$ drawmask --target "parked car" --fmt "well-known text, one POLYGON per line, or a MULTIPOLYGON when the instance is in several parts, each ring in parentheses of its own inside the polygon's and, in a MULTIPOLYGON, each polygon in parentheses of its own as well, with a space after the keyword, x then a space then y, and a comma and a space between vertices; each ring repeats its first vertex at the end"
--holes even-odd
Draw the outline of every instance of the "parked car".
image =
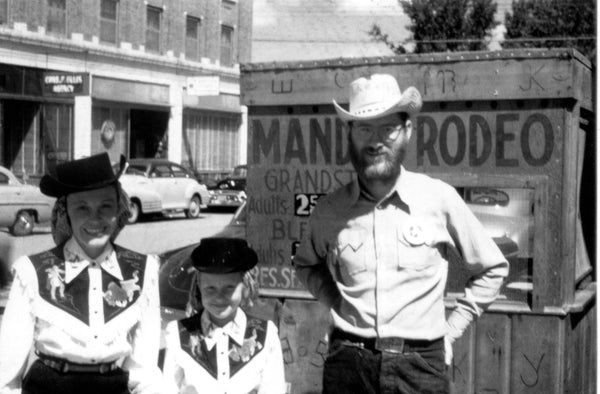
MULTIPOLYGON (((192 277, 194 270, 191 263, 191 252, 199 245, 200 239, 198 242, 187 246, 163 253, 161 257, 162 264, 159 273, 159 281, 160 297, 163 319, 170 320, 181 317, 187 301, 191 285, 192 277)), ((232 219, 226 227, 214 236, 220 237, 246 238, 246 205, 244 202, 236 211, 232 219)))
POLYGON ((244 165, 239 165, 235 166, 232 172, 229 177, 234 178, 244 178, 244 180, 247 176, 247 165, 243 164, 244 165))
POLYGON ((9 169, 0 166, 0 226, 4 226, 8 227, 11 234, 18 236, 24 236, 32 233, 36 223, 45 222, 50 220, 51 214, 55 199, 44 195, 40 192, 39 187, 25 184, 20 181, 9 169))
POLYGON ((208 203, 208 208, 231 207, 239 207, 247 198, 245 190, 246 190, 246 177, 242 178, 227 178, 220 181, 212 188, 209 189, 210 197, 208 203))
POLYGON ((178 164, 162 159, 130 159, 128 168, 120 179, 123 187, 131 199, 131 214, 129 222, 134 223, 139 219, 140 215, 154 213, 184 212, 188 218, 195 218, 199 216, 202 208, 206 208, 210 195, 205 185, 199 183, 191 171, 178 164))

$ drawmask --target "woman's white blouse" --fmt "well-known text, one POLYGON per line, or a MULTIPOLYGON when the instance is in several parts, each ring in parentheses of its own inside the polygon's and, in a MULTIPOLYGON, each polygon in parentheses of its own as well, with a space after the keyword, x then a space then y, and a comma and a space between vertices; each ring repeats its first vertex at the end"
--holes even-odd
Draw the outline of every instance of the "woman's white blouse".
POLYGON ((249 393, 264 394, 282 394, 286 393, 282 352, 277 329, 273 322, 260 320, 247 315, 239 308, 234 320, 223 327, 216 326, 211 323, 206 312, 192 317, 186 320, 198 319, 200 324, 195 325, 199 330, 187 328, 178 321, 172 321, 166 326, 166 347, 164 373, 166 392, 170 394, 177 393, 245 394, 249 393))
POLYGON ((75 363, 93 364, 117 361, 123 369, 129 371, 129 388, 134 393, 160 393, 160 371, 157 365, 158 349, 160 341, 160 314, 158 290, 158 261, 156 257, 137 254, 120 248, 118 253, 129 253, 139 260, 143 271, 143 278, 138 277, 139 271, 133 271, 133 278, 124 278, 117 257, 117 251, 111 245, 96 259, 89 258, 74 240, 70 239, 63 248, 64 266, 55 264, 44 270, 47 276, 40 281, 32 260, 26 256, 19 258, 13 265, 14 278, 0 329, 0 394, 20 394, 22 380, 28 368, 36 358, 36 352, 65 359, 75 363), (64 291, 69 284, 77 280, 81 281, 81 299, 87 298, 87 303, 75 302, 73 295, 64 291), (60 309, 54 301, 59 300, 73 307, 60 309), (44 298, 40 294, 41 290, 51 298, 44 298), (40 283, 45 283, 45 289, 40 289, 40 283), (69 313, 64 311, 74 310, 80 313, 69 313), (115 279, 105 284, 107 278, 115 279))

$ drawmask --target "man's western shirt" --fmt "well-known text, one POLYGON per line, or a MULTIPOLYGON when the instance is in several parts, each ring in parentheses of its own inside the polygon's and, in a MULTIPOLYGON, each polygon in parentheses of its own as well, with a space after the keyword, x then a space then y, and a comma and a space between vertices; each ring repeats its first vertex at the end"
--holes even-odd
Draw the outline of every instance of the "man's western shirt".
POLYGON ((397 337, 413 339, 433 339, 445 336, 449 330, 457 330, 451 336, 458 337, 474 317, 480 314, 496 297, 503 280, 508 275, 508 263, 497 246, 453 187, 441 181, 402 169, 394 189, 382 200, 377 202, 367 197, 356 180, 320 200, 312 214, 309 236, 303 240, 294 261, 298 276, 312 294, 330 307, 334 326, 347 332, 364 337, 397 337), (448 273, 448 253, 450 245, 457 248, 473 276, 446 323, 443 295, 448 273))

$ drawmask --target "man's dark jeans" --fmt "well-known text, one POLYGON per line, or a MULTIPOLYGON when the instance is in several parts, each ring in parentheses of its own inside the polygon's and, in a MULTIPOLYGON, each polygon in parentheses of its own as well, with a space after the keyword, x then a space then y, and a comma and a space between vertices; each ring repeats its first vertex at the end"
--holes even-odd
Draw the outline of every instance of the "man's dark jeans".
POLYGON ((365 394, 424 394, 428 393, 437 394, 449 394, 449 382, 446 372, 446 366, 444 360, 444 339, 433 341, 427 346, 414 346, 406 345, 402 353, 392 353, 375 349, 368 345, 344 339, 336 339, 333 334, 329 352, 324 366, 323 379, 323 394, 346 394, 350 393, 365 394))

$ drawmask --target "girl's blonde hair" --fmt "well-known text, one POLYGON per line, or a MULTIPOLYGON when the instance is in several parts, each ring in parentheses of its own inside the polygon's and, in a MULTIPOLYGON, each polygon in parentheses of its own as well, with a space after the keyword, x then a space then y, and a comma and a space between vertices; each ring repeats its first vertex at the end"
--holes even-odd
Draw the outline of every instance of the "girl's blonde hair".
MULTIPOLYGON (((259 295, 259 284, 256 278, 256 271, 254 269, 243 272, 242 281, 244 287, 243 297, 240 306, 244 311, 245 310, 252 308, 259 295)), ((186 316, 191 316, 201 311, 202 309, 201 293, 198 284, 198 278, 201 273, 197 271, 193 276, 187 305, 186 306, 186 316)))
MULTIPOLYGON (((60 245, 68 240, 72 235, 72 229, 68 215, 67 206, 67 195, 58 198, 55 203, 53 208, 51 220, 51 230, 54 241, 56 245, 60 245)), ((129 209, 130 203, 129 197, 118 181, 114 184, 117 194, 117 199, 118 203, 117 212, 117 227, 111 236, 109 240, 114 241, 120 232, 125 226, 127 224, 130 213, 129 209)))

